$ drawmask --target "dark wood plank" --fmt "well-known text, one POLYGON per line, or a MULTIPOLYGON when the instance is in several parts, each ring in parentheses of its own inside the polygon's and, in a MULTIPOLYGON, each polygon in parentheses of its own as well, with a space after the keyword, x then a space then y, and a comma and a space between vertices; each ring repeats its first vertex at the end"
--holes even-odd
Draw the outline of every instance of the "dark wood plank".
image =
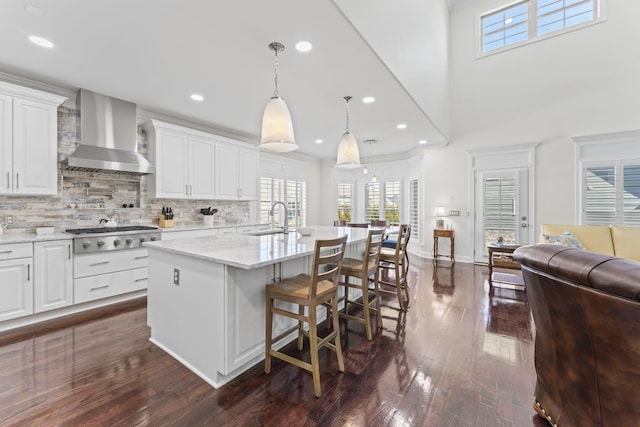
MULTIPOLYGON (((346 372, 338 373, 335 354, 326 350, 321 351, 322 396, 315 399, 311 374, 275 359, 271 373, 265 376, 261 362, 217 391, 211 387, 149 341, 145 306, 130 306, 96 319, 74 319, 82 323, 59 324, 41 331, 33 329, 20 339, 14 333, 0 349, 0 426, 48 425, 171 426, 231 425, 252 426, 378 426, 397 425, 432 426, 544 426, 531 407, 535 378, 533 363, 533 338, 535 333, 526 296, 523 292, 488 287, 486 267, 459 263, 434 266, 431 262, 412 257, 409 276, 410 298, 408 312, 400 312, 394 297, 384 297, 383 328, 368 342, 362 324, 341 322, 346 372)), ((285 351, 296 354, 297 350, 292 344, 285 351)))

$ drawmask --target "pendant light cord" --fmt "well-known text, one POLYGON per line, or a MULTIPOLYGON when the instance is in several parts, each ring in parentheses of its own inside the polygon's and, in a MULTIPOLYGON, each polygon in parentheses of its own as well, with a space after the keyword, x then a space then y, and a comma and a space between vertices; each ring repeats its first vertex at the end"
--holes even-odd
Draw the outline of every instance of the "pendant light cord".
POLYGON ((275 83, 274 96, 279 99, 278 79, 278 53, 280 49, 277 46, 273 49, 275 54, 274 60, 275 76, 275 83))
POLYGON ((350 96, 345 96, 344 98, 346 101, 346 127, 345 132, 348 133, 350 132, 349 125, 349 102, 352 97, 350 96))

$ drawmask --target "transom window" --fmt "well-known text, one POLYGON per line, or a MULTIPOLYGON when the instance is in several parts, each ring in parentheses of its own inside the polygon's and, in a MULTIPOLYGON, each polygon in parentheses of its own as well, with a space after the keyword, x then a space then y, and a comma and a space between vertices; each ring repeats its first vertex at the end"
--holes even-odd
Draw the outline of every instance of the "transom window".
POLYGON ((595 21, 599 16, 598 2, 594 0, 525 0, 510 4, 497 10, 485 13, 481 17, 481 52, 486 53, 512 45, 541 37, 551 33, 555 33, 577 25, 595 21))

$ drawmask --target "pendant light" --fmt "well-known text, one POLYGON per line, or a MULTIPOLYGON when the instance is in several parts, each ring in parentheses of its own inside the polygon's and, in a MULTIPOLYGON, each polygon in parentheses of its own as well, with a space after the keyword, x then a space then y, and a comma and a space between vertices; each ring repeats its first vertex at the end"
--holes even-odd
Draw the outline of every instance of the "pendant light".
POLYGON ((274 95, 266 104, 263 116, 260 149, 273 152, 290 152, 299 148, 295 141, 292 122, 288 107, 284 101, 279 95, 278 84, 278 53, 285 49, 284 45, 278 42, 271 42, 268 47, 275 55, 275 86, 274 95))
POLYGON ((354 135, 349 131, 349 101, 352 96, 345 96, 346 104, 346 128, 340 140, 338 150, 336 166, 345 169, 353 169, 361 167, 358 145, 354 135))
MULTIPOLYGON (((374 170, 373 171, 373 166, 375 163, 375 150, 374 146, 377 142, 377 140, 373 139, 370 139, 362 141, 370 147, 369 151, 373 150, 373 154, 371 158, 372 172, 372 177, 371 179, 373 183, 377 182, 377 177, 374 170)), ((365 165, 365 174, 368 173, 367 167, 365 165)))

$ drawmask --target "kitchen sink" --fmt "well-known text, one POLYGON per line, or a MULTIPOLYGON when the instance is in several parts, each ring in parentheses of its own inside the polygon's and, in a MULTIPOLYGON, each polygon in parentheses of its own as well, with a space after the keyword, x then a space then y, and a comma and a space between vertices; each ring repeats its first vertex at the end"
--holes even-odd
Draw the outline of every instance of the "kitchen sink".
POLYGON ((254 236, 258 236, 276 234, 281 234, 285 231, 281 228, 277 228, 275 229, 270 229, 262 230, 247 232, 246 234, 254 236))

